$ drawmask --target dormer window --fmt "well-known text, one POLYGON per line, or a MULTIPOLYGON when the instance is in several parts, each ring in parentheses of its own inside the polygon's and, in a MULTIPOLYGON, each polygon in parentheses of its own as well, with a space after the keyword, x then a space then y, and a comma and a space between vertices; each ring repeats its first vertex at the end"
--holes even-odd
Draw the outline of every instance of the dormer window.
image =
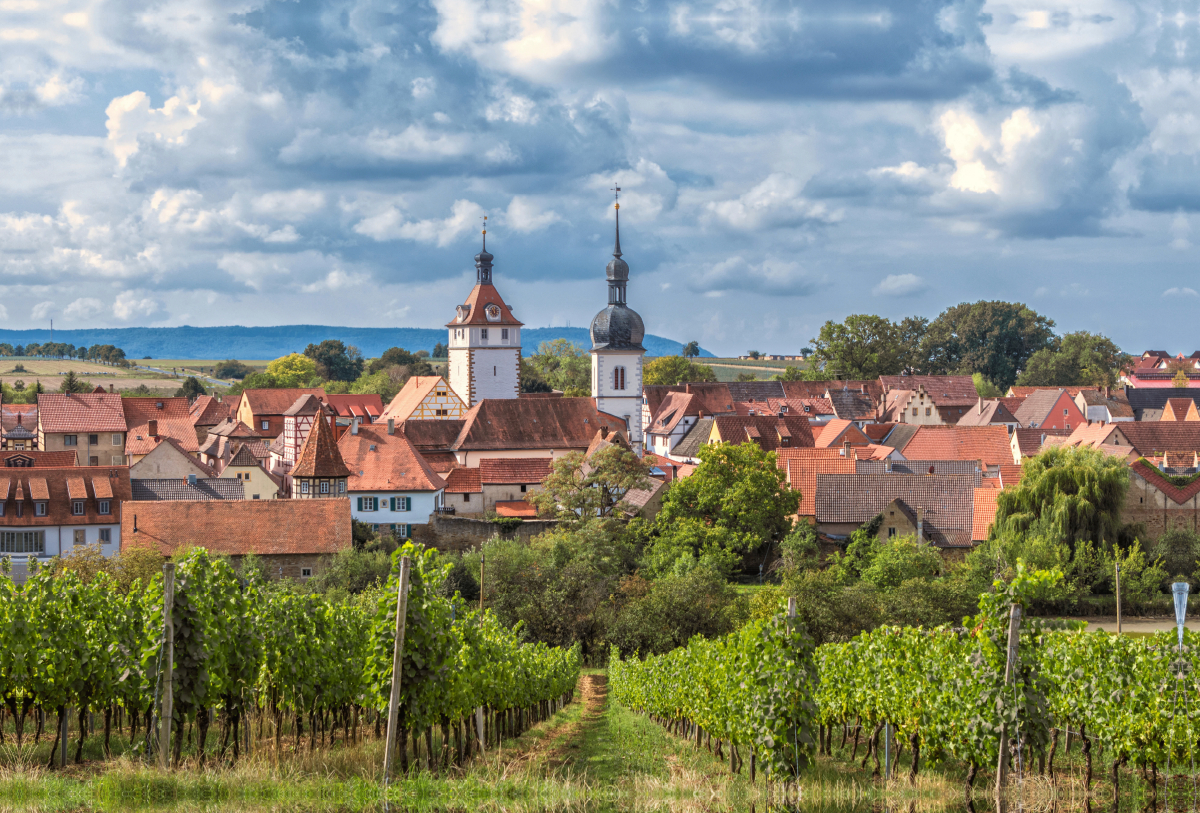
POLYGON ((43 517, 47 515, 47 502, 43 501, 37 501, 34 503, 35 511, 35 516, 43 517))
POLYGON ((457 307, 457 319, 460 323, 466 321, 470 313, 470 306, 463 304, 458 306, 457 307))

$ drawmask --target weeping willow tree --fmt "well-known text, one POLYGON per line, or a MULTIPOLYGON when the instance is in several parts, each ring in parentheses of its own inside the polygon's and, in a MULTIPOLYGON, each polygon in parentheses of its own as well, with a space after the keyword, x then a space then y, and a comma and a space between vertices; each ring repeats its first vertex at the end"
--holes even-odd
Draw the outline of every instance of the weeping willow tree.
POLYGON ((1120 516, 1129 482, 1128 468, 1125 461, 1094 449, 1051 447, 1025 462, 1021 481, 1016 487, 1002 490, 997 498, 997 512, 992 534, 1011 537, 1024 536, 1034 525, 1049 530, 1073 549, 1078 541, 1091 541, 1099 545, 1116 541, 1120 525, 1120 516))

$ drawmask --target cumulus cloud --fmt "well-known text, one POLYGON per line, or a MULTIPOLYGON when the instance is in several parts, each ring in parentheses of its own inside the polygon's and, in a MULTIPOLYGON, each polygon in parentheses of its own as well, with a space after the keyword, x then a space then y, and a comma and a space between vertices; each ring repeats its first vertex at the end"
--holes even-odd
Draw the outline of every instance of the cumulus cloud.
POLYGON ((709 212, 720 222, 734 229, 751 231, 807 225, 822 225, 836 222, 838 215, 829 211, 824 203, 807 201, 801 194, 802 186, 796 178, 780 173, 773 173, 753 188, 736 198, 727 200, 711 202, 707 205, 709 212))
POLYGON ((913 296, 925 292, 930 286, 924 278, 911 273, 889 274, 874 287, 873 292, 876 296, 893 296, 900 297, 913 296))
POLYGON ((136 91, 125 96, 114 98, 106 110, 109 147, 122 167, 126 166, 129 159, 139 151, 141 138, 169 145, 185 144, 188 131, 200 124, 200 101, 190 103, 175 95, 166 100, 161 108, 152 108, 148 97, 143 91, 136 91))
POLYGON ((112 310, 115 317, 120 320, 127 322, 135 319, 144 320, 159 316, 162 312, 162 307, 160 302, 140 291, 128 290, 118 294, 113 304, 112 310))
POLYGON ((83 321, 99 315, 104 309, 104 304, 101 300, 91 297, 81 297, 70 303, 64 310, 64 315, 69 319, 83 321))
POLYGON ((826 285, 828 280, 824 275, 814 275, 795 262, 769 257, 758 263, 749 262, 741 256, 735 256, 714 264, 693 276, 689 284, 693 290, 707 294, 738 291, 743 292, 750 291, 765 294, 788 296, 810 296, 826 285))
POLYGON ((55 307, 54 301, 43 301, 36 304, 31 308, 30 313, 33 318, 37 320, 46 319, 55 307))
POLYGON ((455 241, 464 234, 482 226, 484 211, 478 204, 468 200, 456 200, 452 206, 450 215, 443 219, 410 220, 394 205, 388 206, 384 210, 363 219, 354 226, 354 231, 378 241, 401 239, 434 244, 442 248, 455 241))
POLYGON ((1200 296, 1195 289, 1188 287, 1172 287, 1163 292, 1162 297, 1166 298, 1171 297, 1188 296, 1195 297, 1200 296))
POLYGON ((513 197, 504 215, 504 224, 508 227, 520 232, 527 233, 543 229, 556 222, 562 220, 561 216, 552 209, 546 210, 535 200, 528 197, 519 195, 513 197))

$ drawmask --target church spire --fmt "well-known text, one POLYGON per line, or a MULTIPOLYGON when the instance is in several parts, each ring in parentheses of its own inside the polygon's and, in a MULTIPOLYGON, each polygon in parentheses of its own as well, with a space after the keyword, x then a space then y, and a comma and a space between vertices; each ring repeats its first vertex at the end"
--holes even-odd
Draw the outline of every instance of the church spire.
POLYGON ((613 256, 618 259, 623 255, 620 248, 619 235, 619 192, 621 191, 619 186, 614 186, 613 190, 615 195, 615 201, 614 208, 616 213, 615 228, 615 244, 613 256))
POLYGON ((614 186, 613 190, 616 195, 614 207, 616 213, 615 234, 615 240, 613 258, 608 264, 606 269, 609 291, 609 304, 624 306, 626 301, 626 287, 629 275, 628 264, 623 260, 619 239, 619 197, 620 187, 614 186))
POLYGON ((486 234, 487 216, 483 216, 484 226, 482 232, 483 237, 482 250, 479 254, 475 255, 475 260, 477 271, 477 284, 492 284, 491 277, 493 255, 487 252, 486 247, 486 234))

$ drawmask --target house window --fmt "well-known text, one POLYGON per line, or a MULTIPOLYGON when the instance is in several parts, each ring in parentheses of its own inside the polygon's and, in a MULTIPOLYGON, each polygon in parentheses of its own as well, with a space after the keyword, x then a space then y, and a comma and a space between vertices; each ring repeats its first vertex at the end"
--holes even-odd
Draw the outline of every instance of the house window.
POLYGON ((122 446, 122 435, 118 433, 113 433, 111 439, 113 447, 118 447, 122 446))
POLYGON ((889 527, 888 530, 888 538, 892 538, 895 537, 896 533, 896 529, 893 527, 889 527))
POLYGON ((16 502, 16 515, 18 518, 23 516, 23 502, 16 502))
POLYGON ((617 366, 613 372, 613 385, 615 390, 625 390, 625 368, 622 366, 617 366))
POLYGON ((931 408, 927 407, 926 406, 925 413, 926 417, 931 415, 931 408))
POLYGON ((89 445, 95 446, 98 445, 98 434, 89 434, 88 441, 89 445))
POLYGON ((1069 422, 1065 424, 1065 429, 1069 430, 1071 428, 1069 422))
POLYGON ((34 503, 35 509, 35 516, 47 516, 47 503, 44 501, 39 501, 34 503))
POLYGON ((464 492, 463 497, 464 502, 470 502, 470 495, 469 493, 465 493, 464 492))
POLYGON ((124 465, 124 460, 123 456, 113 456, 111 459, 113 465, 124 465))
POLYGON ((86 529, 76 529, 73 533, 73 543, 77 546, 82 546, 86 544, 86 529))
POLYGON ((111 529, 105 528, 99 529, 99 541, 106 544, 111 542, 111 529))
POLYGON ((111 502, 108 500, 100 500, 98 503, 98 513, 102 515, 107 515, 111 514, 111 502))
POLYGON ((302 578, 310 578, 312 575, 312 568, 301 568, 301 574, 302 578))
POLYGON ((321 481, 320 486, 320 494, 329 494, 329 481, 321 481))
POLYGON ((346 491, 346 481, 339 481, 338 486, 338 493, 343 495, 346 491))
POLYGON ((63 440, 64 446, 78 446, 78 440, 77 435, 72 434, 68 434, 63 436, 63 440))
POLYGON ((913 407, 915 408, 912 409, 912 414, 914 417, 918 416, 918 408, 913 407))
POLYGON ((390 501, 390 510, 394 512, 406 512, 412 510, 411 503, 412 505, 411 497, 393 497, 390 501))
POLYGON ((526 493, 527 491, 527 485, 523 484, 520 487, 521 494, 522 493, 526 493))
POLYGON ((406 539, 410 537, 411 531, 411 525, 405 524, 402 524, 394 526, 396 536, 402 539, 406 539))
POLYGON ((507 341, 509 337, 509 333, 508 329, 502 329, 502 333, 501 338, 503 341, 507 341))
POLYGON ((488 329, 480 329, 480 334, 481 340, 485 341, 488 340, 488 329))
POLYGON ((5 504, 4 502, 0 502, 0 517, 3 517, 5 514, 5 504))
POLYGON ((84 500, 74 500, 72 503, 72 515, 77 516, 82 516, 84 513, 84 500))
POLYGON ((1069 414, 1067 408, 1064 408, 1063 411, 1064 416, 1066 416, 1069 414))
POLYGON ((780 439, 780 443, 781 447, 790 447, 790 438, 785 437, 780 439))
POLYGON ((358 510, 365 512, 373 512, 378 510, 378 498, 373 496, 358 497, 358 510))
POLYGON ((0 553, 26 554, 31 553, 42 554, 45 550, 45 531, 39 530, 37 531, 12 531, 0 532, 0 553))
POLYGON ((260 423, 260 428, 265 431, 269 429, 269 421, 263 419, 260 423))
POLYGON ((309 481, 301 481, 301 493, 305 494, 309 493, 309 481))

